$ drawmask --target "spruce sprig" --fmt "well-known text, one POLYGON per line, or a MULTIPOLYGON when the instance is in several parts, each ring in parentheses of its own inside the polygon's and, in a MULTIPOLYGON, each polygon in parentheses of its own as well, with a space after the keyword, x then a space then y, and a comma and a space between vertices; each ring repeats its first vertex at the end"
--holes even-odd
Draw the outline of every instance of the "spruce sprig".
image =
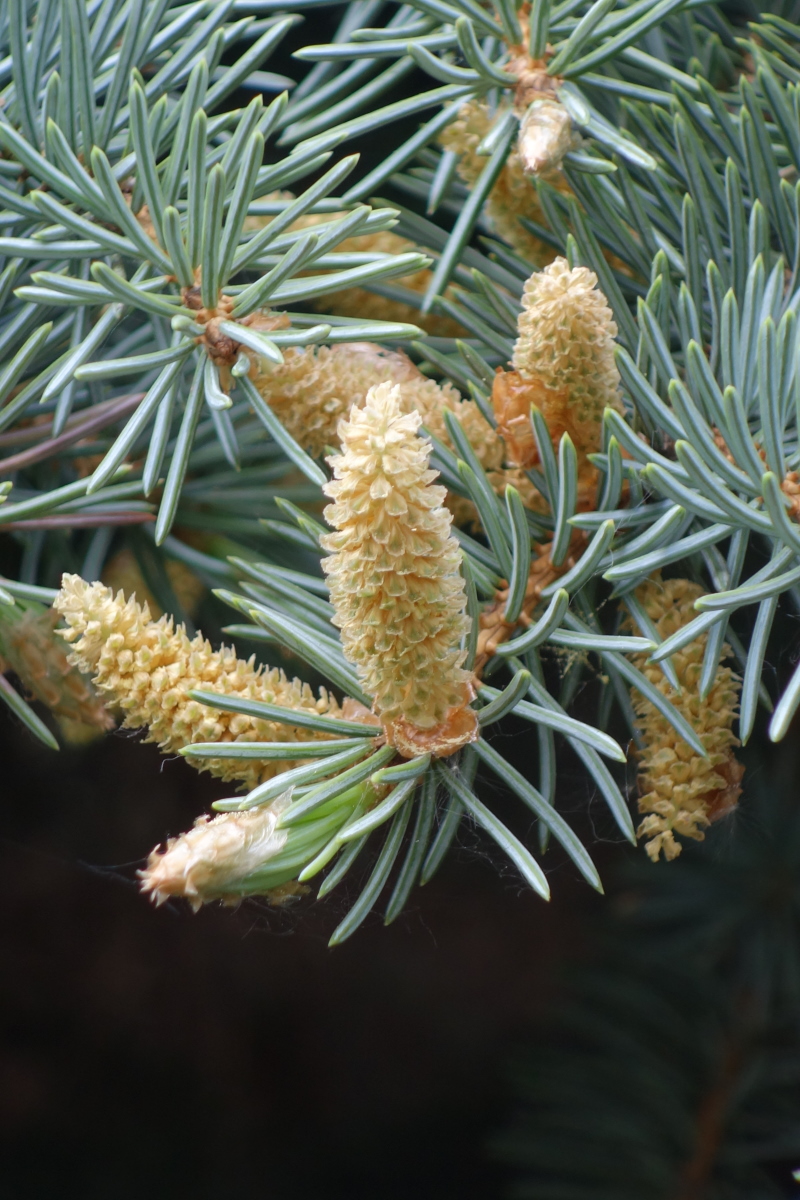
MULTIPOLYGON (((368 883, 332 940, 348 937, 371 910, 406 847, 386 913, 394 920, 415 882, 431 879, 467 815, 493 839, 540 895, 549 887, 531 848, 492 809, 497 781, 536 816, 542 853, 553 835, 592 886, 602 886, 588 851, 558 811, 557 736, 582 760, 623 836, 636 840, 624 781, 605 764, 626 761, 620 738, 644 746, 643 704, 667 739, 701 765, 718 749, 681 689, 673 655, 703 647, 695 684, 699 705, 713 693, 729 646, 742 675, 738 739, 750 738, 761 706, 773 709, 769 736, 782 738, 800 702, 800 669, 772 696, 764 678, 774 623, 793 609, 800 580, 797 339, 800 214, 796 28, 764 19, 757 42, 738 38, 715 8, 690 2, 475 6, 470 0, 416 0, 378 28, 362 27, 360 7, 348 5, 333 44, 298 52, 315 66, 291 93, 227 109, 233 89, 284 87, 260 69, 295 23, 287 16, 237 20, 232 6, 76 5, 64 0, 51 27, 39 27, 42 10, 11 3, 10 56, 0 127, 2 189, 0 433, 14 487, 0 520, 24 554, 4 598, 48 600, 62 570, 95 579, 123 540, 166 611, 182 612, 165 564, 180 562, 250 623, 228 627, 237 637, 289 653, 331 684, 350 714, 303 713, 261 697, 224 697, 202 687, 178 700, 254 721, 307 729, 293 760, 254 745, 230 753, 256 770, 260 755, 280 768, 246 796, 218 802, 232 820, 202 826, 170 849, 173 863, 221 830, 236 843, 236 813, 271 808, 264 828, 303 832, 269 839, 269 860, 215 880, 215 895, 244 895, 327 873, 320 894, 336 885, 382 826, 388 831, 368 883), (455 519, 447 553, 460 567, 457 659, 472 673, 474 697, 463 696, 477 735, 451 758, 438 745, 387 745, 362 655, 338 638, 320 565, 323 466, 285 425, 258 378, 290 378, 299 356, 332 345, 345 363, 363 341, 400 388, 428 372, 427 408, 408 461, 429 454, 455 519), (347 287, 446 315, 461 336, 426 336, 414 325, 326 314, 327 297, 347 287), (663 569, 688 582, 697 615, 664 638, 636 589, 663 569), (512 716, 537 728, 537 787, 499 752, 492 733, 512 716), (331 162, 338 145, 387 127, 384 161, 338 195, 358 156, 331 162), (384 105, 379 99, 420 67, 443 85, 384 105), (431 109, 437 112, 402 142, 391 122, 431 109), (584 685, 597 696, 596 717, 575 717, 573 702, 584 685), (373 248, 390 229, 421 250, 373 248), (383 185, 408 203, 361 203, 383 185), (433 265, 422 291, 394 282, 433 265), (555 377, 538 364, 541 353, 560 363, 555 377), (338 753, 302 755, 326 740, 338 753), (389 341, 414 358, 384 355, 389 341), (31 418, 53 415, 40 436, 31 418)), ((414 608, 414 587, 436 613, 435 582, 454 572, 425 571, 425 523, 404 525, 415 588, 402 570, 374 592, 384 607, 409 603, 408 646, 394 640, 385 695, 414 713, 414 639, 440 635, 414 608)), ((408 497, 389 488, 368 438, 351 467, 371 483, 352 511, 357 544, 376 557, 408 497)), ((186 758, 224 760, 228 736, 184 745, 186 758)), ((368 388, 342 398, 360 413, 368 388)))

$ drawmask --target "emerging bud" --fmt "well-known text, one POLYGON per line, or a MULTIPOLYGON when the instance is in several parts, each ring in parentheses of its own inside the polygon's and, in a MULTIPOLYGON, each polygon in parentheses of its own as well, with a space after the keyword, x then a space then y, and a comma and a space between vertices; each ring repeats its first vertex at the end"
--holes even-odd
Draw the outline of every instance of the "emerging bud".
POLYGON ((406 757, 428 751, 437 755, 450 754, 477 736, 477 717, 469 705, 472 696, 471 675, 461 667, 466 653, 459 647, 469 628, 459 546, 450 535, 451 515, 443 506, 445 488, 432 485, 437 473, 427 467, 432 445, 418 436, 420 414, 402 412, 399 387, 384 383, 370 389, 363 408, 352 407, 349 420, 338 427, 343 453, 329 459, 336 479, 323 489, 335 502, 326 508, 325 517, 337 531, 322 541, 331 556, 323 561, 346 656, 355 664, 391 742, 406 757))
POLYGON ((158 907, 171 897, 185 897, 196 912, 204 903, 217 899, 229 904, 238 904, 243 896, 234 886, 277 855, 288 841, 288 831, 276 829, 279 816, 288 804, 286 796, 270 805, 248 811, 224 813, 214 817, 201 816, 190 831, 168 841, 163 851, 158 847, 151 852, 146 869, 140 872, 142 891, 150 894, 158 907))
POLYGON ((566 109, 553 98, 544 97, 533 100, 521 121, 517 147, 524 171, 529 175, 542 175, 559 167, 566 153, 571 149, 573 142, 572 121, 566 109))
MULTIPOLYGON (((522 217, 544 226, 547 224, 534 182, 526 171, 519 147, 510 152, 486 202, 486 214, 493 229, 531 264, 542 266, 553 260, 553 249, 531 232, 520 222, 522 217)), ((502 114, 491 112, 487 104, 481 101, 468 101, 460 110, 457 119, 445 128, 440 137, 441 146, 459 155, 458 174, 470 188, 474 185, 486 164, 488 158, 478 153, 478 147, 502 114)), ((562 174, 557 172, 552 182, 561 190, 570 190, 562 174)))
POLYGON ((308 891, 296 878, 325 847, 355 811, 372 806, 385 790, 362 782, 344 791, 304 819, 284 829, 279 826, 280 819, 292 802, 291 788, 266 805, 198 819, 190 831, 168 841, 165 848, 156 847, 150 855, 146 869, 139 872, 142 891, 150 893, 157 906, 170 897, 185 897, 196 911, 206 902, 217 900, 234 906, 247 896, 263 896, 275 905, 308 891))
MULTIPOLYGON (((667 861, 679 856, 681 847, 674 834, 703 841, 703 828, 731 812, 737 805, 744 768, 734 757, 733 748, 739 744, 731 730, 737 714, 740 680, 729 668, 719 666, 712 686, 705 699, 700 696, 699 683, 708 635, 704 634, 670 656, 682 690, 676 693, 657 664, 648 664, 646 654, 633 656, 635 665, 690 723, 707 751, 708 758, 697 755, 650 702, 636 692, 631 693, 644 746, 641 754, 639 811, 647 815, 640 825, 637 836, 650 838, 644 846, 651 860, 657 861, 662 850, 667 861)), ((637 589, 636 595, 663 640, 695 618, 694 601, 704 593, 698 585, 683 579, 663 581, 657 573, 637 589)), ((723 657, 730 655, 729 647, 724 648, 723 657)))

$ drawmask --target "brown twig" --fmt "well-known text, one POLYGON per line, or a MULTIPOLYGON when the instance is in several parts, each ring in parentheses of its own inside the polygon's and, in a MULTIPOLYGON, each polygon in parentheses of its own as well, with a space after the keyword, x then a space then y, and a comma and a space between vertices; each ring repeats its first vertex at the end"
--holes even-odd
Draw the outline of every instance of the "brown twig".
MULTIPOLYGON (((39 417, 35 422, 28 423, 5 433, 0 433, 0 447, 18 445, 30 440, 34 440, 48 429, 52 429, 52 420, 48 423, 39 417)), ((80 424, 86 417, 88 413, 94 414, 105 412, 124 401, 133 398, 127 394, 123 396, 117 396, 94 405, 89 409, 85 409, 71 414, 65 423, 64 431, 73 429, 76 424, 80 424)), ((0 407, 0 415, 4 411, 0 407)))
POLYGON ((120 513, 76 514, 66 514, 8 522, 2 525, 3 530, 15 530, 90 528, 112 525, 132 525, 155 521, 155 514, 148 512, 118 512, 120 513))
POLYGON ((716 1083, 704 1097, 697 1112, 696 1125, 697 1132, 694 1153, 684 1169, 677 1200, 700 1200, 705 1194, 719 1150, 732 1097, 742 1066, 740 1049, 734 1045, 727 1049, 716 1083))
POLYGON ((119 398, 90 410, 90 414, 84 421, 78 421, 56 437, 50 438, 29 449, 0 460, 0 475, 6 475, 47 458, 61 449, 80 440, 87 435, 112 423, 136 407, 144 397, 145 393, 140 392, 119 398))

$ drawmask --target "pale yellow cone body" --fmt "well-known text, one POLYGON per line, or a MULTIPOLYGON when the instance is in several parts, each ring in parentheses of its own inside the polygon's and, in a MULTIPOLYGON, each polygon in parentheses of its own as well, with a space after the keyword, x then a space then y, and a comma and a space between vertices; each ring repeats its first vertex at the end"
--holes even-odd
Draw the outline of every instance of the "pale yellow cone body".
POLYGON ((59 615, 52 610, 37 607, 23 608, 18 606, 9 613, 4 610, 0 624, 0 669, 9 669, 16 674, 24 691, 47 706, 56 718, 65 741, 72 744, 81 744, 114 727, 114 721, 88 677, 71 662, 62 638, 55 630, 59 615))
MULTIPOLYGON (((731 811, 738 801, 743 768, 734 756, 734 748, 739 744, 732 730, 738 711, 739 679, 730 668, 720 665, 708 696, 700 698, 699 683, 708 635, 704 634, 670 656, 682 690, 676 694, 657 664, 648 664, 646 653, 633 657, 635 665, 690 723, 709 755, 706 759, 692 749, 649 701, 634 690, 632 696, 643 743, 639 768, 640 812, 647 814, 639 826, 638 835, 648 839, 644 847, 654 862, 663 851, 665 859, 674 859, 682 850, 674 834, 703 841, 705 827, 731 811)), ((662 639, 676 632, 697 615, 692 604, 704 592, 697 584, 681 579, 663 581, 656 575, 638 588, 636 594, 662 639)))
MULTIPOLYGON (((340 705, 323 690, 317 698, 307 684, 287 678, 281 670, 256 667, 254 657, 246 661, 237 658, 234 648, 213 649, 201 634, 189 640, 184 628, 165 616, 152 622, 148 608, 99 583, 89 584, 76 575, 65 575, 54 606, 68 624, 63 636, 72 643, 71 661, 92 676, 99 691, 124 712, 126 727, 148 729, 147 740, 156 742, 163 751, 172 753, 194 742, 269 741, 308 741, 318 736, 310 730, 215 709, 188 698, 194 689, 262 701, 312 713, 338 715, 340 705)), ((293 766, 293 762, 225 759, 221 754, 220 759, 194 760, 196 766, 227 780, 239 779, 251 786, 293 766)))
POLYGON ((510 461, 523 468, 541 466, 530 418, 532 405, 542 413, 555 449, 566 432, 577 450, 579 476, 578 507, 584 509, 593 505, 598 475, 587 456, 602 449, 603 414, 607 406, 622 411, 614 348, 617 329, 610 307, 599 288, 596 275, 585 267, 570 268, 566 260, 560 257, 541 271, 533 273, 525 284, 511 371, 497 371, 491 398, 499 432, 507 445, 510 461))
POLYGON ((462 666, 465 654, 460 645, 469 628, 458 544, 450 535, 451 515, 444 506, 445 489, 432 483, 437 474, 428 467, 431 445, 419 436, 420 414, 402 412, 400 390, 388 382, 369 389, 363 408, 354 407, 338 429, 343 452, 330 460, 336 478, 324 489, 334 502, 325 511, 327 521, 337 530, 323 540, 330 557, 324 561, 345 655, 354 663, 388 735, 403 753, 450 753, 475 736, 475 714, 468 706, 471 695, 470 675, 462 666))

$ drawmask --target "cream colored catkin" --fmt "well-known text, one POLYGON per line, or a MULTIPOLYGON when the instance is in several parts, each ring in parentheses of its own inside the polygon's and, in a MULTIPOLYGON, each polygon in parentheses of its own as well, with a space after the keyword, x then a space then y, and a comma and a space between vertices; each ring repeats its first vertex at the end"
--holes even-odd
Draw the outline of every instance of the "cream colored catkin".
MULTIPOLYGON (((65 574, 54 607, 65 619, 64 639, 73 644, 69 661, 92 676, 99 691, 125 713, 124 726, 148 730, 146 740, 156 742, 164 752, 173 753, 194 742, 274 741, 302 742, 323 737, 308 729, 219 710, 190 699, 189 692, 196 689, 265 702, 308 713, 340 715, 340 705, 322 689, 317 698, 307 684, 287 678, 282 670, 257 667, 253 656, 247 661, 237 658, 234 648, 213 649, 200 633, 192 639, 166 615, 153 622, 148 608, 99 583, 88 583, 76 575, 65 574)), ((189 761, 225 780, 240 780, 251 787, 293 766, 294 761, 226 760, 223 750, 218 758, 189 761)))
MULTIPOLYGON (((450 441, 444 418, 449 410, 461 425, 496 490, 504 492, 507 481, 521 487, 524 497, 533 489, 526 479, 512 478, 502 464, 505 452, 503 442, 473 401, 463 400, 456 389, 447 382, 440 384, 424 375, 405 354, 385 349, 372 343, 344 343, 330 347, 310 347, 286 351, 281 367, 262 360, 254 365, 252 376, 257 389, 298 443, 315 458, 338 445, 338 425, 354 404, 362 407, 370 387, 382 382, 393 382, 399 386, 401 410, 419 413, 426 428, 447 445, 450 441)), ((471 502, 451 492, 447 503, 460 525, 474 523, 476 518, 471 502)))
POLYGON ((570 267, 565 258, 558 258, 544 270, 532 274, 525 283, 512 362, 515 369, 524 379, 537 381, 545 391, 545 411, 548 398, 556 403, 559 395, 566 393, 568 408, 564 416, 566 425, 577 447, 589 451, 601 448, 603 411, 609 406, 621 412, 620 379, 614 356, 617 327, 605 296, 599 287, 596 274, 584 266, 570 267))
POLYGON ((532 405, 540 410, 555 448, 564 434, 569 434, 577 452, 579 476, 578 508, 590 507, 596 491, 597 473, 587 456, 602 449, 604 411, 608 406, 622 413, 619 376, 614 353, 617 330, 611 310, 594 273, 583 266, 571 268, 565 258, 560 258, 534 274, 525 283, 511 370, 497 372, 491 397, 499 434, 504 439, 510 460, 519 467, 539 467, 539 455, 530 419, 532 405))
POLYGON ((444 506, 445 488, 433 484, 437 473, 428 467, 432 445, 418 434, 421 418, 418 412, 403 412, 399 387, 386 382, 369 389, 363 407, 354 406, 338 430, 343 452, 329 459, 335 478, 324 489, 334 502, 325 509, 325 518, 337 530, 322 541, 331 556, 323 560, 346 657, 355 664, 391 743, 407 757, 426 751, 439 755, 450 754, 476 736, 477 719, 469 704, 472 697, 471 674, 462 668, 466 653, 461 646, 469 628, 459 546, 450 533, 451 515, 444 506))
POLYGON ((65 741, 74 744, 83 743, 114 727, 115 722, 88 677, 71 662, 62 639, 55 630, 59 614, 38 604, 19 603, 12 608, 0 609, 0 670, 9 669, 15 673, 26 693, 46 705, 55 717, 65 741))
MULTIPOLYGON (((706 750, 707 758, 697 753, 679 735, 653 704, 634 689, 632 695, 642 746, 639 769, 639 812, 646 814, 638 829, 638 837, 647 839, 644 849, 654 862, 662 852, 668 861, 680 855, 681 845, 675 835, 703 841, 706 826, 729 813, 737 804, 744 767, 735 758, 734 749, 739 743, 732 730, 738 713, 740 680, 729 667, 719 665, 711 689, 704 698, 700 696, 699 685, 708 634, 702 634, 670 657, 682 690, 675 692, 658 665, 647 662, 647 654, 634 655, 633 661, 649 682, 667 697, 693 728, 706 750)), ((663 580, 657 574, 637 588, 636 595, 663 641, 696 617, 694 601, 704 594, 701 586, 684 579, 663 580)), ((724 647, 723 658, 730 655, 730 647, 724 647)))
POLYGON ((487 470, 499 467, 503 457, 502 443, 473 401, 464 401, 450 383, 439 384, 423 375, 405 354, 387 350, 372 343, 343 343, 330 347, 309 347, 285 351, 283 365, 279 366, 260 360, 252 372, 253 382, 295 439, 315 458, 338 445, 337 427, 353 405, 362 406, 370 387, 387 381, 398 385, 402 412, 419 412, 423 422, 435 436, 447 440, 444 413, 451 410, 463 426, 487 470))

